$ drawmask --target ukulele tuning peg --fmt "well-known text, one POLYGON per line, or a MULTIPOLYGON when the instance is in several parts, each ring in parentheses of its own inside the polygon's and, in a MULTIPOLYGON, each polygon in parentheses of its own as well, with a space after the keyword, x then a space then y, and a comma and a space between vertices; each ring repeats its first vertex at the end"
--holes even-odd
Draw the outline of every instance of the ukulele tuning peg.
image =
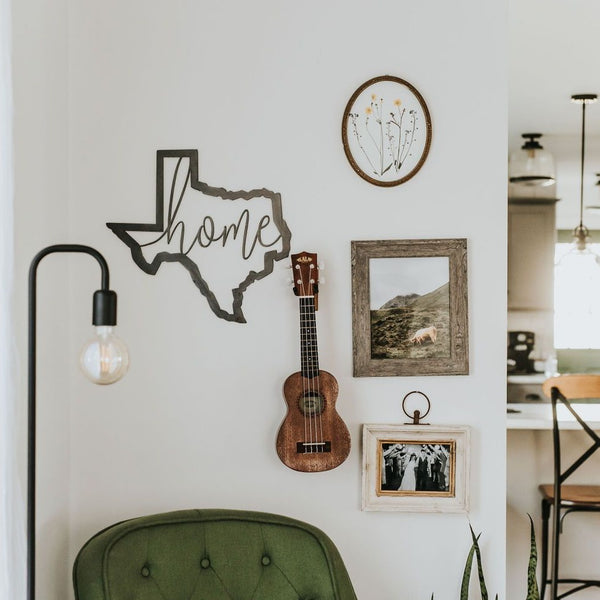
POLYGON ((319 271, 324 271, 325 269, 325 262, 322 260, 321 259, 318 263, 318 267, 319 271))
POLYGON ((319 285, 324 285, 326 282, 325 276, 319 275, 319 279, 318 281, 319 285))

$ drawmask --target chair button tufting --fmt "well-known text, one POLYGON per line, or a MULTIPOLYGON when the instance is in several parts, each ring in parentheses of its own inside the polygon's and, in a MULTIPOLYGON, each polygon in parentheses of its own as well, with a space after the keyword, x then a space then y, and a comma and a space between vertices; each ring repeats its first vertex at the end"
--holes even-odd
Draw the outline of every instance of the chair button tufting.
POLYGON ((210 567, 210 560, 207 558, 203 558, 200 563, 201 567, 204 569, 206 569, 210 567))
POLYGON ((148 566, 144 566, 141 570, 141 575, 144 577, 149 577, 150 573, 150 568, 149 570, 148 566))
POLYGON ((271 560, 269 556, 265 555, 264 555, 261 560, 262 565, 267 566, 271 564, 271 560))

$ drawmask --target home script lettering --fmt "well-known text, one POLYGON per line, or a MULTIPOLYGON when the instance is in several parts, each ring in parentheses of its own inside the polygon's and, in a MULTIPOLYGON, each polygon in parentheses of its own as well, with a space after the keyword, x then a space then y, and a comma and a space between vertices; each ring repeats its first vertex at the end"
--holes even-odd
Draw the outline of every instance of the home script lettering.
POLYGON ((154 276, 163 262, 176 262, 185 267, 195 285, 206 299, 214 314, 223 319, 242 323, 246 322, 242 309, 243 294, 249 285, 271 273, 275 262, 289 256, 291 234, 283 218, 280 195, 264 188, 247 191, 232 191, 208 185, 198 180, 198 152, 194 150, 158 150, 157 155, 156 216, 153 224, 131 223, 107 223, 108 227, 130 248, 133 260, 145 272, 154 276))
POLYGON ((241 253, 243 259, 248 260, 252 255, 257 244, 264 248, 273 247, 283 236, 279 232, 272 242, 265 242, 262 237, 262 231, 269 228, 272 221, 270 215, 263 215, 253 230, 252 240, 249 245, 250 223, 250 213, 248 209, 243 210, 237 222, 225 225, 220 230, 211 216, 204 216, 202 223, 191 242, 185 238, 185 221, 176 221, 177 215, 181 201, 169 217, 167 230, 153 241, 142 245, 147 246, 159 243, 166 235, 167 243, 171 243, 176 234, 179 233, 179 252, 188 256, 196 243, 203 248, 207 248, 215 242, 221 241, 223 248, 231 237, 236 242, 240 229, 242 230, 241 253), (188 245, 186 248, 186 240, 188 245))

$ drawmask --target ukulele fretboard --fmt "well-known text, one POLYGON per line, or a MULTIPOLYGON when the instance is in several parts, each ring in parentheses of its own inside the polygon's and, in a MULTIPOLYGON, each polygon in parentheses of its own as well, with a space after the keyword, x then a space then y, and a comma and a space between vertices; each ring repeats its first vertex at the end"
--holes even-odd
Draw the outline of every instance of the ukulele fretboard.
POLYGON ((319 374, 319 365, 317 339, 315 308, 314 296, 303 296, 299 298, 300 328, 301 368, 301 373, 303 377, 312 378, 319 374))

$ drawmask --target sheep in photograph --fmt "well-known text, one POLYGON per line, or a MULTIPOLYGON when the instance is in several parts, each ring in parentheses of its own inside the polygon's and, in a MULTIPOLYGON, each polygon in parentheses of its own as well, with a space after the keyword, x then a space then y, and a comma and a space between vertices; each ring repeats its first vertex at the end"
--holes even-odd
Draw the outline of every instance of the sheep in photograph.
POLYGON ((415 333, 408 341, 414 344, 420 344, 424 342, 428 339, 433 343, 435 343, 437 339, 437 330, 435 326, 430 326, 428 327, 419 329, 415 333))

